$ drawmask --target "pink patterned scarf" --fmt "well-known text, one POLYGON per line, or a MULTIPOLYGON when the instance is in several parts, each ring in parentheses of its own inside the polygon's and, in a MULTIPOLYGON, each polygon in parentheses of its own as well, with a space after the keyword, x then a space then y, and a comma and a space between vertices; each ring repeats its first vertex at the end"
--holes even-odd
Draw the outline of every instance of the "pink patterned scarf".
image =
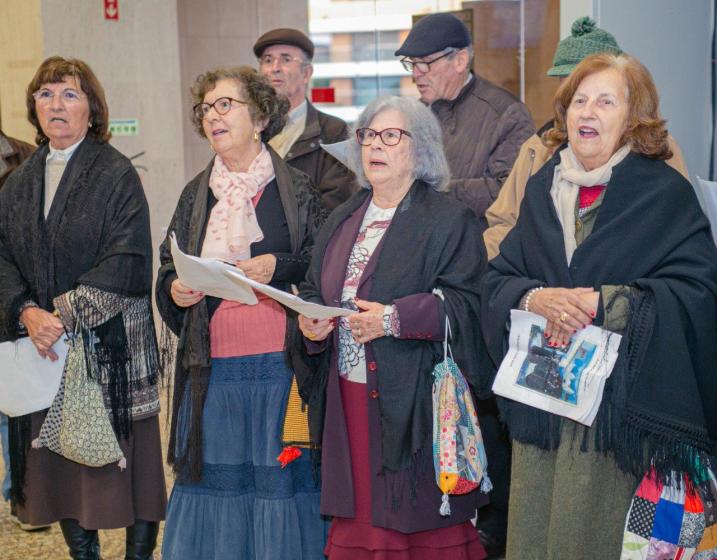
POLYGON ((258 223, 252 199, 275 177, 271 158, 266 148, 263 144, 262 149, 249 167, 248 172, 231 172, 217 154, 209 181, 209 186, 218 201, 211 212, 201 253, 201 257, 216 258, 233 262, 250 258, 250 244, 263 240, 263 233, 258 223))

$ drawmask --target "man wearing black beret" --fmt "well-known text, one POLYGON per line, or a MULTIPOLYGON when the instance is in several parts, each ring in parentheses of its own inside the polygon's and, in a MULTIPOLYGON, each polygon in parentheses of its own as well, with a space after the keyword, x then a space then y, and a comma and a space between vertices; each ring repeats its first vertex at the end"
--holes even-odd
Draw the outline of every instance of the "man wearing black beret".
MULTIPOLYGON (((483 228, 487 227, 485 212, 495 199, 509 174, 523 142, 534 134, 535 127, 527 107, 509 92, 472 73, 473 45, 469 31, 459 19, 448 13, 437 13, 423 17, 415 24, 404 42, 396 52, 406 70, 411 72, 422 101, 430 107, 441 124, 445 151, 451 172, 450 193, 473 209, 483 228)), ((500 426, 495 399, 485 401, 477 401, 477 408, 482 429, 493 487, 490 498, 491 502, 479 510, 477 528, 489 558, 501 558, 505 552, 510 476, 510 444, 500 426)))
POLYGON ((321 193, 322 202, 330 211, 348 198, 356 188, 355 178, 347 168, 322 148, 319 144, 329 144, 345 140, 348 134, 347 126, 342 120, 317 110, 307 98, 307 93, 313 72, 312 60, 314 52, 314 43, 298 29, 281 28, 271 30, 262 35, 254 45, 253 50, 258 59, 260 72, 268 77, 275 90, 289 99, 290 107, 287 123, 283 130, 268 142, 291 166, 307 173, 321 193))
POLYGON ((423 17, 415 24, 404 42, 396 52, 405 68, 411 72, 422 101, 430 106, 442 126, 444 145, 451 172, 450 192, 473 209, 485 229, 485 211, 496 198, 503 183, 509 174, 523 142, 536 131, 527 107, 510 93, 471 72, 473 54, 472 39, 466 26, 451 13, 437 13, 423 17))

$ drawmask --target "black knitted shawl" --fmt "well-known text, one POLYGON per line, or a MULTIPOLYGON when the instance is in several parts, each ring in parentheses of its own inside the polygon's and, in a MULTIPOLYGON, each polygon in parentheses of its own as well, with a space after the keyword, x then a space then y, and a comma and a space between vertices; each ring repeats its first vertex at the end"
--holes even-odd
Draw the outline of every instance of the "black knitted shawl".
MULTIPOLYGON (((478 221, 468 207, 416 180, 398 207, 390 226, 386 232, 371 283, 369 300, 385 303, 413 294, 426 293, 440 287, 445 299, 441 304, 441 316, 449 315, 453 334, 451 341, 453 354, 464 376, 473 387, 478 388, 480 364, 485 361, 478 319, 478 281, 485 263, 485 253, 478 221)), ((443 357, 442 342, 382 337, 371 342, 373 354, 382 371, 378 379, 382 433, 381 446, 385 470, 395 473, 413 470, 418 455, 431 452, 425 445, 432 427, 432 369, 443 357)), ((308 354, 298 333, 293 340, 292 357, 301 396, 309 405, 309 425, 313 444, 318 447, 321 443, 326 403, 326 387, 332 360, 338 359, 330 349, 312 357, 308 354)), ((327 246, 346 219, 359 208, 371 194, 370 190, 363 189, 332 212, 319 234, 306 281, 300 287, 300 296, 309 301, 324 303, 322 292, 322 270, 334 266, 344 278, 347 262, 324 262, 327 246)))
MULTIPOLYGON (((598 288, 602 285, 627 285, 635 287, 631 317, 620 344, 618 361, 607 383, 595 426, 595 445, 599 451, 612 453, 620 469, 641 477, 652 463, 663 476, 673 469, 697 474, 699 459, 708 460, 717 436, 717 254, 709 226, 690 184, 678 173, 664 163, 631 152, 613 171, 591 235, 580 244, 568 266, 565 255, 562 230, 550 194, 555 166, 560 162, 558 153, 529 181, 517 224, 500 246, 500 255, 490 262, 481 286, 481 312, 486 342, 495 364, 499 364, 505 352, 509 315, 526 291, 537 286, 598 288)), ((559 446, 562 418, 507 399, 500 399, 501 412, 513 439, 547 449, 559 446)), ((493 381, 488 375, 483 386, 493 381)))
MULTIPOLYGON (((68 163, 46 219, 43 212, 45 163, 49 148, 44 144, 10 176, 0 194, 0 341, 14 340, 23 335, 17 327, 20 308, 25 301, 32 300, 42 308, 52 312, 54 298, 82 286, 121 296, 147 298, 151 292, 152 254, 148 206, 140 180, 130 161, 110 145, 87 137, 79 146, 68 163)), ((153 328, 146 329, 146 340, 139 349, 130 348, 122 324, 122 316, 118 315, 95 327, 93 335, 98 338, 95 348, 108 373, 105 386, 110 395, 113 422, 118 435, 127 435, 130 429, 131 387, 137 385, 130 377, 132 368, 126 367, 133 350, 157 352, 153 328)), ((30 415, 10 420, 13 498, 21 503, 25 471, 25 455, 29 445, 30 415)))

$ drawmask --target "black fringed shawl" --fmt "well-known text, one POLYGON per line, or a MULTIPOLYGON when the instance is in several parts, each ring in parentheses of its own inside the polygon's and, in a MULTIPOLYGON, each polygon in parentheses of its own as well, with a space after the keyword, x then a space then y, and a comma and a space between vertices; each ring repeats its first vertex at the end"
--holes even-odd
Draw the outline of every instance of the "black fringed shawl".
MULTIPOLYGON (((480 364, 484 361, 478 316, 478 281, 486 260, 478 221, 468 207, 417 180, 399 205, 383 240, 383 244, 372 279, 369 301, 388 303, 411 294, 428 293, 440 287, 446 300, 441 305, 442 316, 449 315, 453 330, 452 351, 463 374, 472 386, 478 388, 480 364)), ((381 446, 385 469, 396 472, 412 468, 418 453, 431 451, 424 448, 432 425, 432 369, 443 357, 442 343, 423 340, 403 340, 382 336, 371 343, 373 354, 382 371, 378 379, 382 432, 381 446)), ((292 354, 300 393, 309 406, 309 419, 312 442, 317 446, 321 444, 330 361, 338 359, 329 349, 317 356, 308 356, 302 340, 297 334, 292 354)), ((318 238, 306 280, 300 287, 300 297, 323 304, 322 270, 332 267, 343 279, 348 262, 324 262, 324 256, 328 245, 343 222, 365 202, 372 192, 364 189, 333 211, 318 238)))
MULTIPOLYGON (((642 477, 652 461, 663 476, 673 469, 695 473, 699 459, 708 459, 717 437, 717 250, 710 236, 710 228, 689 182, 663 162, 632 153, 615 167, 592 232, 576 249, 569 267, 566 261, 562 230, 549 192, 559 157, 559 152, 529 181, 517 224, 501 245, 500 255, 491 261, 482 284, 482 321, 489 350, 496 365, 503 359, 508 334, 506 328, 511 308, 516 308, 525 291, 536 286, 561 287, 592 287, 598 290, 601 285, 629 285, 635 287, 631 317, 621 342, 618 361, 606 385, 604 397, 595 425, 595 445, 599 451, 612 453, 620 469, 642 477)), ((514 439, 548 450, 559 446, 561 418, 507 399, 500 399, 502 414, 514 439)), ((493 380, 486 377, 484 387, 493 380)))
MULTIPOLYGON (((129 160, 110 145, 87 137, 76 150, 66 168, 46 220, 43 213, 45 161, 49 150, 47 145, 42 146, 10 176, 0 194, 0 342, 19 338, 18 318, 21 305, 30 299, 48 311, 53 311, 53 299, 82 286, 113 294, 146 300, 151 292, 151 267, 152 255, 148 206, 140 180, 129 160)), ((22 503, 25 468, 25 457, 29 444, 29 416, 10 419, 13 499, 22 503)), ((95 330, 97 356, 113 356, 126 365, 127 337, 117 335, 120 315, 95 330)), ((131 390, 112 396, 112 418, 119 434, 127 433, 129 420, 126 411, 132 407, 131 390)), ((116 387, 130 387, 131 380, 120 377, 131 374, 131 368, 116 369, 107 384, 116 387)), ((153 330, 149 328, 145 347, 157 349, 153 330)))
MULTIPOLYGON (((174 304, 170 292, 172 281, 177 278, 167 237, 160 248, 160 266, 156 287, 156 300, 159 311, 167 327, 178 337, 173 396, 172 421, 168 453, 168 462, 177 474, 186 479, 197 481, 202 477, 202 413, 210 375, 209 321, 220 300, 206 298, 189 308, 183 309, 174 304), (183 442, 177 440, 179 409, 185 398, 189 400, 188 434, 183 442)), ((288 227, 292 254, 278 254, 274 281, 280 276, 283 281, 279 287, 289 289, 290 283, 299 283, 303 277, 308 263, 314 235, 325 219, 325 212, 320 204, 319 194, 306 174, 286 165, 272 149, 267 146, 272 159, 279 195, 288 227)), ((168 231, 176 233, 178 245, 182 251, 192 255, 200 255, 212 203, 216 203, 209 187, 209 180, 214 160, 206 168, 188 183, 181 195, 168 231)), ((265 234, 273 225, 259 222, 265 234)), ((288 313, 287 333, 292 319, 292 314, 288 313)), ((258 244, 252 244, 252 257, 255 253, 258 244)))

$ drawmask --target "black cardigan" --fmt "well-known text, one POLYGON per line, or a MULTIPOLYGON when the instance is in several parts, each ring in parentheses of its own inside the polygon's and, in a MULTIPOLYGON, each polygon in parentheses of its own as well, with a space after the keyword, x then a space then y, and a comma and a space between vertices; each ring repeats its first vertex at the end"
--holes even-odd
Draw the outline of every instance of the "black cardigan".
MULTIPOLYGON (((174 465, 175 471, 195 481, 201 477, 201 419, 210 370, 209 321, 212 309, 216 309, 216 301, 207 298, 188 308, 179 308, 171 298, 170 287, 176 275, 167 237, 160 247, 160 266, 156 287, 156 298, 158 309, 167 326, 179 337, 176 362, 172 420, 168 457, 168 462, 174 465), (190 378, 191 384, 190 404, 193 420, 187 440, 179 451, 176 446, 178 409, 185 397, 185 388, 190 378)), ((259 223, 267 236, 271 227, 279 227, 282 238, 288 228, 289 240, 288 252, 273 253, 277 258, 277 266, 272 281, 286 290, 291 283, 299 283, 304 277, 315 235, 325 218, 325 211, 321 206, 319 194, 307 175, 287 165, 271 148, 267 147, 271 156, 276 178, 275 184, 281 208, 274 204, 264 205, 274 219, 284 213, 278 223, 259 223)), ((213 198, 209 188, 209 180, 214 160, 206 168, 188 183, 181 195, 168 230, 175 233, 181 250, 191 255, 200 255, 213 198)), ((261 243, 252 245, 252 255, 261 254, 256 251, 261 243)), ((257 218, 262 216, 257 207, 257 218)))
MULTIPOLYGON (((447 313, 453 326, 452 350, 461 371, 472 386, 478 386, 482 346, 478 316, 478 280, 486 259, 478 221, 468 207, 443 193, 438 193, 422 181, 416 181, 399 205, 382 242, 382 248, 372 275, 369 300, 384 303, 413 294, 428 293, 439 287, 446 298, 440 314, 447 313)), ((375 361, 381 364, 382 373, 377 379, 381 396, 382 448, 385 468, 396 472, 408 468, 424 445, 432 424, 432 368, 443 356, 442 343, 425 340, 401 340, 391 337, 382 337, 370 342, 375 361)), ((326 249, 339 226, 371 196, 371 191, 363 189, 333 212, 319 234, 306 280, 300 287, 300 296, 309 301, 324 303, 322 295, 322 270, 331 269, 333 275, 345 276, 345 263, 324 262, 326 249)), ((294 365, 302 397, 310 404, 312 439, 319 444, 325 404, 325 387, 330 365, 325 356, 314 359, 303 352, 301 341, 295 341, 294 365)))
MULTIPOLYGON (((652 460, 663 474, 672 469, 694 472, 696 455, 705 459, 717 438, 717 329, 717 255, 708 224, 689 182, 664 163, 632 152, 614 169, 591 234, 580 245, 567 265, 562 231, 550 194, 555 169, 560 157, 558 152, 529 180, 517 224, 502 243, 500 255, 490 262, 481 287, 481 313, 485 337, 495 365, 503 359, 509 314, 527 290, 537 286, 598 288, 609 283, 639 287, 637 298, 632 303, 632 317, 623 336, 618 361, 606 385, 604 398, 596 421, 596 448, 614 454, 620 469, 642 476, 652 460)), ((559 445, 561 418, 507 399, 500 399, 503 416, 514 439, 548 449, 559 445)), ((484 381, 484 387, 493 380, 489 374, 484 381)))

